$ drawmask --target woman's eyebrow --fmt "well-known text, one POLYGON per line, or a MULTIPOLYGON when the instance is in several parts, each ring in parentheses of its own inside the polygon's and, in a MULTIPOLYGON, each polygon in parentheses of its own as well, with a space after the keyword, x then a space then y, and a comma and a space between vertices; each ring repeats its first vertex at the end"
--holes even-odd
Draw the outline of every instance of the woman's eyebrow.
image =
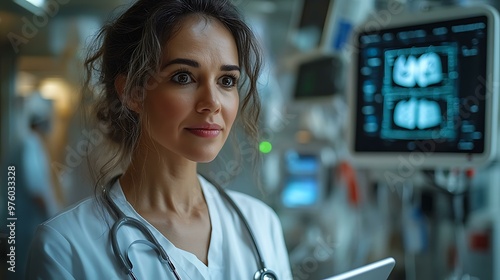
MULTIPOLYGON (((196 61, 190 59, 182 58, 177 58, 172 60, 171 60, 164 64, 162 68, 163 69, 171 65, 177 64, 181 64, 189 66, 196 68, 200 68, 200 64, 196 61)), ((240 67, 236 65, 222 65, 220 68, 221 71, 237 71, 241 72, 240 67)))
POLYGON ((164 64, 162 68, 163 69, 171 65, 176 64, 182 64, 193 67, 198 68, 200 67, 200 64, 196 61, 190 59, 180 58, 176 58, 164 64))
POLYGON ((236 65, 222 65, 220 68, 221 71, 236 71, 241 72, 240 67, 236 65))

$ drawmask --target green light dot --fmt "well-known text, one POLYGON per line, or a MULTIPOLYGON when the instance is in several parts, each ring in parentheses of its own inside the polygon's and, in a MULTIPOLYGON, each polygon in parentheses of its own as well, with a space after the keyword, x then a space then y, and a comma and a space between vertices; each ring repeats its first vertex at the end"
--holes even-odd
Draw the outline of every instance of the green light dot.
POLYGON ((267 141, 264 141, 259 144, 259 148, 260 152, 267 154, 267 153, 271 152, 272 148, 272 144, 271 143, 267 141))

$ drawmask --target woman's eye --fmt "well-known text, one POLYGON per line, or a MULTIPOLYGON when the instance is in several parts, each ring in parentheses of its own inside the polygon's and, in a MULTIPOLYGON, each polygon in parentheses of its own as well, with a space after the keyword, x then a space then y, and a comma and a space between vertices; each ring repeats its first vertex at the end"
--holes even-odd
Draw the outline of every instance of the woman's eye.
POLYGON ((236 85, 236 78, 234 77, 229 76, 225 76, 221 78, 220 79, 220 84, 225 87, 232 87, 236 85))
POLYGON ((175 75, 172 78, 173 81, 180 84, 187 84, 191 82, 192 82, 192 80, 188 73, 179 73, 175 75))

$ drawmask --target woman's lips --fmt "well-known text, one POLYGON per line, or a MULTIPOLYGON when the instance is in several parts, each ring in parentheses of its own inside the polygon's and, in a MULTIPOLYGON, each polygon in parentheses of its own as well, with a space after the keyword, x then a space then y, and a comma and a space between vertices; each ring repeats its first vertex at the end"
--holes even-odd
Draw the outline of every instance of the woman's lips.
POLYGON ((200 137, 208 138, 212 138, 216 137, 220 134, 222 130, 221 126, 220 126, 216 124, 201 124, 203 125, 198 125, 193 127, 187 128, 186 129, 193 134, 200 137))
POLYGON ((221 130, 215 129, 190 129, 192 128, 186 130, 197 136, 207 138, 212 138, 216 137, 220 134, 221 130))

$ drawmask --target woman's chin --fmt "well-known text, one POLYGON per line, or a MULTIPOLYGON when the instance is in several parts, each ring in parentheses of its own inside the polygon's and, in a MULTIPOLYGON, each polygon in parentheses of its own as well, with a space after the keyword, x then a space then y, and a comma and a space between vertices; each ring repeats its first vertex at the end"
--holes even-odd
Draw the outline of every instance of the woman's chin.
POLYGON ((191 160, 196 162, 199 163, 207 163, 211 162, 217 157, 218 153, 204 153, 200 154, 192 155, 191 160))

